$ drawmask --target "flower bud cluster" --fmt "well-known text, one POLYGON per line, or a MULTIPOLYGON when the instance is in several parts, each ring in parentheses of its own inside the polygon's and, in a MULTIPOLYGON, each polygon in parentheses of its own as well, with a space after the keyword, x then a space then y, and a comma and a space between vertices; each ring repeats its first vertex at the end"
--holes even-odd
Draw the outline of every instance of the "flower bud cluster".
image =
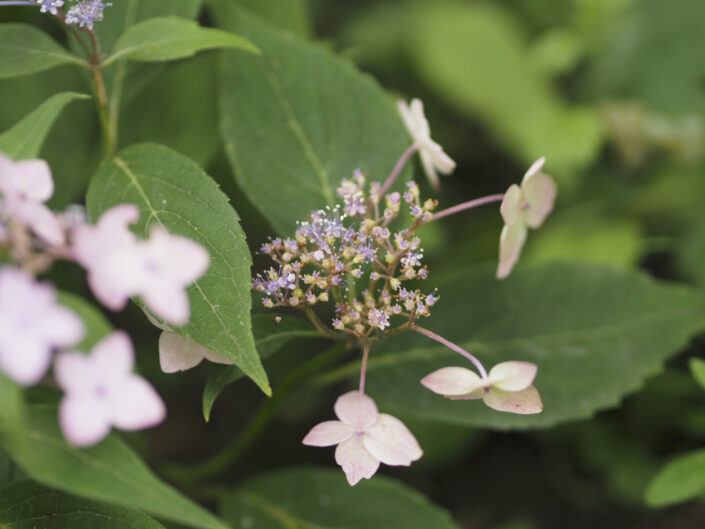
POLYGON ((271 239, 261 247, 261 253, 268 255, 279 266, 270 268, 255 278, 252 288, 264 294, 263 303, 265 307, 293 307, 307 310, 321 302, 335 303, 335 317, 330 324, 332 328, 360 338, 370 337, 376 331, 386 333, 397 327, 431 315, 429 310, 438 300, 436 293, 426 294, 407 285, 409 281, 427 279, 429 269, 422 263, 423 253, 420 240, 415 234, 416 227, 432 219, 432 212, 438 202, 429 199, 422 203, 418 186, 410 181, 404 193, 394 192, 379 197, 380 184, 374 182, 365 190, 365 175, 358 171, 351 179, 344 179, 337 191, 343 201, 343 205, 312 212, 307 221, 300 222, 293 238, 271 239), (399 218, 404 204, 409 208, 410 226, 394 230, 391 223, 399 218))

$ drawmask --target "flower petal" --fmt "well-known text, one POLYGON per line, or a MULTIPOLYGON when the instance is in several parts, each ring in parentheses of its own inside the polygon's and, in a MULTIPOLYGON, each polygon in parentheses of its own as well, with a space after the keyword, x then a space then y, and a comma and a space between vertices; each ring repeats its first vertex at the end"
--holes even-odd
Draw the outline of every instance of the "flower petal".
POLYGON ((453 400, 474 400, 479 399, 484 397, 486 390, 485 388, 480 388, 471 392, 461 395, 446 395, 446 398, 453 400))
POLYGON ((499 261, 496 276, 499 280, 507 277, 518 260, 522 248, 525 242, 527 234, 527 228, 520 220, 511 225, 505 225, 501 234, 500 241, 499 261))
POLYGON ((421 384, 435 393, 446 396, 451 396, 464 395, 484 386, 483 381, 478 374, 469 369, 461 367, 445 367, 431 373, 421 380, 421 384))
POLYGON ((57 246, 62 245, 65 241, 65 236, 60 221, 54 213, 41 202, 22 202, 17 212, 21 217, 22 221, 42 240, 51 245, 57 246))
POLYGON ((500 206, 500 212, 505 224, 510 225, 520 220, 521 212, 521 203, 522 197, 521 188, 516 184, 512 184, 505 193, 500 206))
POLYGON ((121 386, 113 390, 110 397, 109 417, 113 425, 120 429, 131 431, 152 427, 163 421, 166 415, 166 407, 161 398, 150 384, 144 379, 137 375, 130 375, 122 381, 121 386))
POLYGON ((430 154, 426 150, 422 149, 419 152, 419 153, 423 169, 428 179, 430 184, 434 190, 440 190, 440 180, 436 172, 432 158, 430 154))
POLYGON ((399 465, 408 466, 422 456, 423 452, 414 436, 400 420, 388 414, 380 414, 378 420, 375 425, 365 431, 361 437, 364 446, 371 455, 385 464, 398 466, 399 465))
POLYGON ((521 187, 523 197, 528 207, 524 212, 524 219, 527 225, 533 228, 537 228, 541 226, 548 214, 552 211, 557 192, 557 186, 551 177, 541 172, 537 172, 527 177, 523 182, 521 187))
POLYGON ((56 357, 54 364, 54 373, 58 386, 67 393, 81 392, 90 391, 94 386, 94 377, 90 357, 80 353, 72 352, 61 352, 56 357))
POLYGON ((51 346, 36 336, 27 336, 16 335, 3 339, 0 344, 0 369, 9 377, 21 385, 30 386, 38 383, 47 371, 51 361, 51 346))
POLYGON ((546 161, 545 156, 542 156, 534 162, 526 172, 522 180, 522 184, 534 175, 540 172, 544 165, 546 161))
POLYGON ((543 410, 543 406, 540 395, 534 386, 530 386, 523 390, 516 392, 510 392, 501 390, 494 387, 490 388, 483 398, 485 404, 491 408, 499 411, 518 414, 535 414, 539 413, 543 410))
POLYGON ((74 445, 82 447, 93 445, 103 439, 110 432, 110 423, 107 417, 105 408, 100 401, 79 396, 66 396, 61 402, 59 410, 59 420, 62 431, 68 442, 74 445))
POLYGON ((14 164, 16 172, 16 179, 15 186, 16 190, 20 192, 28 199, 35 202, 45 202, 53 195, 54 189, 54 185, 50 168, 46 161, 39 159, 32 159, 19 161, 14 164))
POLYGON ((353 486, 359 482, 362 478, 368 479, 375 474, 379 466, 380 462, 369 453, 365 448, 361 440, 357 436, 353 436, 347 440, 337 445, 335 456, 336 461, 342 468, 350 485, 353 486))
POLYGON ((168 323, 179 326, 187 323, 190 317, 190 309, 189 298, 183 286, 166 281, 155 280, 142 288, 140 294, 148 308, 161 318, 168 323))
POLYGON ((507 361, 496 365, 489 371, 489 379, 492 386, 498 389, 508 391, 520 391, 531 385, 537 373, 537 367, 534 363, 515 361, 507 361))
POLYGON ((305 445, 322 447, 335 445, 345 441, 355 434, 353 427, 340 421, 325 421, 313 427, 301 442, 305 445))
POLYGON ((353 427, 356 431, 360 432, 373 425, 377 421, 379 413, 376 405, 373 399, 368 396, 357 391, 351 391, 339 397, 336 401, 334 407, 335 414, 343 422, 353 427))
POLYGON ((159 357, 161 370, 165 373, 173 373, 190 369, 198 365, 203 360, 204 356, 199 348, 198 344, 171 331, 163 331, 160 336, 159 341, 159 357))
POLYGON ((122 377, 131 372, 134 366, 134 352, 131 340, 125 331, 114 331, 95 345, 92 350, 91 357, 91 361, 94 372, 94 376, 102 380, 122 377))

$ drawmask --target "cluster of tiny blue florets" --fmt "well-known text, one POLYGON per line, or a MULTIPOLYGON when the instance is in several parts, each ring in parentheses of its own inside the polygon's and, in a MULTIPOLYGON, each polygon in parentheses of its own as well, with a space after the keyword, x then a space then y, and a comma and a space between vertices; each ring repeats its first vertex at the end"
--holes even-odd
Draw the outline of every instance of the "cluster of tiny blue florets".
POLYGON ((314 211, 306 222, 300 222, 293 238, 275 238, 262 245, 261 252, 271 257, 276 264, 254 279, 252 288, 264 294, 263 303, 265 307, 292 307, 308 309, 320 302, 334 301, 336 314, 330 325, 333 329, 361 337, 369 337, 375 331, 385 332, 392 327, 391 317, 399 316, 399 324, 411 323, 420 317, 427 317, 438 296, 434 294, 424 294, 419 290, 402 287, 403 282, 428 278, 428 268, 422 264, 423 252, 420 239, 414 233, 418 226, 431 220, 436 201, 420 202, 418 186, 410 181, 404 194, 394 192, 379 197, 379 183, 372 183, 368 193, 365 189, 365 176, 357 171, 352 179, 344 179, 337 191, 343 202, 342 206, 314 211), (400 215, 402 201, 408 203, 412 224, 406 228, 393 231, 390 223, 400 215), (366 282, 362 290, 352 289, 362 281, 366 282))
MULTIPOLYGON (((103 10, 113 4, 106 3, 101 0, 84 0, 75 3, 67 10, 64 21, 68 24, 74 24, 92 30, 94 23, 103 20, 103 10)), ((36 0, 37 5, 39 5, 42 13, 50 13, 53 15, 59 15, 59 9, 65 5, 64 0, 36 0)))

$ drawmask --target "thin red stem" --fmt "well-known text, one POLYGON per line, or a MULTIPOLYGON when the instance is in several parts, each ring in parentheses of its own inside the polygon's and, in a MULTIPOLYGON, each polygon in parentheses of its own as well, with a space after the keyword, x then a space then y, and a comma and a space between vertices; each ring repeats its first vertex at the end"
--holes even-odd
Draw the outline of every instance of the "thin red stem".
POLYGON ((370 344, 366 342, 363 347, 363 357, 361 366, 359 388, 359 393, 364 394, 366 375, 368 356, 369 356, 370 344))
POLYGON ((437 213, 433 214, 433 220, 435 220, 463 211, 477 207, 486 204, 494 202, 499 202, 503 200, 505 194, 495 194, 465 202, 443 210, 437 213))
POLYGON ((475 366, 483 379, 488 378, 487 372, 481 362, 473 355, 464 349, 439 335, 427 329, 414 325, 412 325, 408 328, 421 334, 438 342, 463 356, 472 362, 475 366))
POLYGON ((379 199, 381 200, 392 185, 406 164, 409 159, 415 152, 419 150, 419 145, 415 142, 402 154, 392 171, 383 185, 380 189, 378 195, 379 199))

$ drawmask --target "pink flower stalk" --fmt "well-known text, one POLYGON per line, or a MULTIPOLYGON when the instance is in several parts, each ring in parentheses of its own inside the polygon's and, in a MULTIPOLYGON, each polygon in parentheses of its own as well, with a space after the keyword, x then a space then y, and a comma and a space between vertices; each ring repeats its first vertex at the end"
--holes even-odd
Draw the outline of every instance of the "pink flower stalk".
POLYGON ((130 431, 145 429, 160 423, 166 415, 166 408, 162 400, 150 384, 143 378, 133 373, 134 353, 129 337, 123 331, 115 331, 95 345, 90 355, 74 352, 59 353, 54 368, 57 384, 66 392, 59 409, 60 424, 65 437, 70 444, 83 447, 95 444, 104 438, 112 427, 130 431))
POLYGON ((84 325, 80 318, 69 309, 56 303, 56 292, 52 285, 38 282, 20 270, 10 267, 2 267, 0 271, 0 370, 21 385, 28 386, 37 383, 45 374, 50 364, 53 350, 72 346, 81 340, 84 334, 84 325))
POLYGON ((233 365, 232 361, 227 359, 221 355, 210 350, 191 339, 180 335, 165 325, 157 321, 147 313, 148 320, 154 325, 163 331, 160 336, 159 341, 159 357, 161 370, 165 373, 171 374, 181 371, 185 371, 197 366, 205 359, 211 362, 228 365, 233 365))
POLYGON ((160 227, 153 228, 149 239, 143 241, 136 238, 128 227, 139 218, 139 209, 131 204, 122 204, 107 210, 99 219, 95 226, 81 225, 73 231, 73 251, 76 258, 88 271, 88 282, 97 298, 107 307, 113 310, 121 310, 131 296, 140 296, 150 310, 160 318, 174 325, 187 324, 190 315, 189 300, 185 289, 206 271, 209 265, 209 255, 202 246, 188 238, 170 234, 160 227))
POLYGON ((482 399, 487 406, 499 411, 520 414, 533 414, 540 413, 543 409, 541 398, 537 390, 532 384, 537 372, 537 366, 532 363, 516 361, 508 361, 497 364, 490 370, 488 375, 481 377, 473 371, 462 367, 445 367, 431 373, 421 380, 422 384, 432 391, 454 400, 463 400, 482 399))
POLYGON ((34 159, 14 162, 9 158, 0 153, 0 192, 2 196, 0 203, 0 214, 13 221, 22 223, 47 244, 56 246, 64 244, 65 236, 60 223, 56 217, 44 203, 53 195, 54 186, 50 168, 44 160, 34 159))
POLYGON ((404 101, 398 101, 398 109, 408 131, 419 151, 423 168, 434 190, 440 188, 440 181, 437 172, 448 174, 455 169, 456 163, 446 154, 441 146, 431 139, 429 124, 424 114, 423 103, 418 99, 412 99, 410 106, 404 101))
POLYGON ((552 178, 541 171, 545 161, 545 156, 533 163, 524 176, 521 185, 513 184, 506 192, 500 207, 500 211, 505 223, 500 239, 499 265, 496 273, 498 280, 507 277, 518 260, 521 251, 527 236, 528 228, 539 228, 553 208, 557 190, 556 185, 552 178))
POLYGON ((380 414, 373 399, 366 395, 357 391, 351 391, 339 397, 334 405, 334 409, 339 421, 326 421, 315 426, 302 441, 305 445, 323 447, 337 445, 335 455, 336 461, 342 468, 350 485, 354 486, 363 478, 368 479, 375 474, 381 463, 394 466, 408 466, 422 456, 422 451, 413 435, 399 419, 386 414, 380 414))

